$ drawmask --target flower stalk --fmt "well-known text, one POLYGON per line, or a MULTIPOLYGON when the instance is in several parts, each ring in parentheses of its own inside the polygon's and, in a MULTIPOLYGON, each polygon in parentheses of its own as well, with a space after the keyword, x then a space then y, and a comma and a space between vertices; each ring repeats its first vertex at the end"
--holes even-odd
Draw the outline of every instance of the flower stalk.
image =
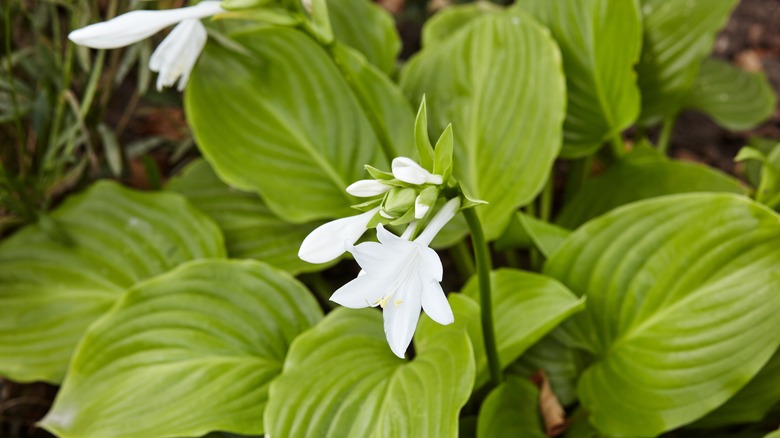
POLYGON ((474 209, 464 209, 463 212, 471 233, 479 286, 482 329, 490 376, 490 383, 494 387, 500 384, 503 380, 498 355, 495 337, 495 332, 493 320, 491 282, 490 278, 491 262, 490 254, 480 221, 474 209))

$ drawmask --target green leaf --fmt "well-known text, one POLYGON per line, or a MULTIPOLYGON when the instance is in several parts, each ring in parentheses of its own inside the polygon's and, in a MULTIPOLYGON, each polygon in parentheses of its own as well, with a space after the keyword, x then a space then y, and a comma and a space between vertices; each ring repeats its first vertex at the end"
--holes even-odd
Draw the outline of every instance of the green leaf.
POLYGON ((142 193, 126 189, 113 182, 103 181, 95 184, 84 193, 71 197, 48 217, 62 235, 49 235, 40 224, 28 226, 0 243, 0 346, 0 374, 13 380, 25 382, 40 380, 58 384, 64 375, 73 350, 87 326, 108 310, 126 289, 143 280, 165 272, 186 261, 210 257, 224 257, 223 239, 216 225, 177 194, 167 193, 142 193))
POLYGON ((737 161, 755 161, 759 162, 761 166, 760 173, 760 179, 756 192, 755 199, 772 208, 780 207, 780 143, 778 143, 766 153, 759 149, 748 146, 742 148, 734 160, 737 161))
POLYGON ((765 75, 761 73, 744 71, 724 61, 713 59, 707 59, 701 65, 698 76, 685 101, 685 107, 703 112, 713 119, 720 125, 732 130, 739 131, 751 129, 769 118, 776 108, 777 98, 765 75))
POLYGON ((188 120, 196 136, 198 147, 223 181, 237 188, 258 192, 273 212, 284 219, 298 223, 350 214, 349 205, 356 203, 344 190, 350 183, 363 178, 363 164, 387 167, 381 155, 378 141, 356 98, 325 50, 303 33, 287 28, 263 28, 252 32, 237 34, 233 40, 244 47, 246 53, 232 51, 213 42, 208 43, 192 75, 185 98, 188 120))
POLYGON ((565 229, 523 213, 518 213, 517 216, 519 222, 536 247, 540 250, 545 257, 549 257, 571 233, 569 230, 565 229))
POLYGON ((180 175, 171 179, 168 183, 166 189, 183 195, 196 207, 214 219, 222 230, 230 258, 254 258, 294 274, 321 270, 325 265, 315 265, 302 261, 297 254, 302 240, 321 223, 291 224, 280 219, 271 212, 259 196, 231 188, 220 180, 205 160, 196 160, 185 168, 180 175))
POLYGON ((780 219, 776 213, 744 197, 730 194, 697 193, 662 197, 632 204, 603 215, 575 231, 548 261, 543 272, 561 281, 579 296, 588 296, 587 310, 562 324, 567 345, 591 352, 592 363, 579 379, 578 392, 582 406, 591 413, 591 422, 605 435, 632 436, 654 436, 695 420, 727 401, 757 373, 779 347, 780 276, 775 268, 780 265, 780 219))
POLYGON ((556 329, 535 344, 524 353, 517 362, 510 367, 508 371, 515 373, 524 377, 531 377, 540 369, 544 370, 553 391, 563 406, 572 405, 577 400, 576 389, 576 382, 585 366, 586 359, 580 350, 569 348, 558 339, 559 330, 556 329))
POLYGON ((531 382, 525 379, 514 377, 510 377, 493 390, 485 400, 481 407, 478 419, 478 438, 487 438, 520 437, 527 438, 543 438, 547 437, 544 431, 539 412, 539 391, 531 382))
POLYGON ((392 16, 380 6, 368 0, 329 0, 327 4, 332 28, 336 39, 361 52, 369 62, 388 75, 392 75, 396 69, 396 59, 401 47, 401 42, 392 16))
MULTIPOLYGON (((578 299, 565 287, 554 279, 538 274, 511 269, 501 269, 491 272, 493 313, 499 359, 502 369, 513 362, 526 350, 568 317, 584 309, 584 299, 578 299)), ((477 326, 471 333, 477 361, 477 388, 488 380, 487 360, 485 354, 481 326, 477 326)), ((473 277, 462 290, 463 294, 479 302, 479 289, 477 278, 473 277)))
POLYGON ((725 24, 731 11, 739 0, 641 0, 644 29, 642 52, 639 63, 636 68, 642 99, 641 123, 645 125, 655 124, 665 118, 674 115, 680 110, 689 91, 697 78, 700 64, 705 60, 712 50, 716 34, 725 24))
POLYGON ((563 78, 560 54, 548 31, 526 14, 504 12, 482 16, 444 42, 422 51, 408 63, 402 73, 401 84, 412 102, 416 102, 426 95, 432 134, 439 135, 452 122, 455 147, 454 175, 473 196, 490 203, 477 208, 488 239, 493 240, 500 235, 516 208, 530 202, 543 188, 560 147, 562 123, 565 113, 565 83, 563 78))
POLYGON ((621 131, 631 125, 639 115, 640 99, 634 67, 639 58, 642 40, 641 23, 638 0, 521 0, 515 3, 515 7, 528 12, 549 28, 561 49, 568 93, 567 115, 564 126, 563 156, 572 157, 588 155, 598 150, 605 141, 620 135, 621 131))
POLYGON ((619 206, 644 199, 673 194, 704 191, 719 192, 746 193, 745 187, 737 180, 719 171, 700 164, 681 161, 668 160, 656 154, 646 153, 642 150, 636 150, 602 174, 585 182, 580 190, 563 208, 556 221, 562 227, 572 229, 619 206))
POLYGON ((780 438, 780 430, 778 430, 765 435, 765 437, 763 438, 780 438))
POLYGON ((423 95, 420 106, 418 110, 415 122, 415 130, 414 134, 416 147, 419 159, 420 165, 424 168, 432 172, 434 168, 434 152, 433 147, 431 144, 428 132, 427 109, 425 98, 425 95, 423 95))
POLYGON ((425 22, 422 32, 421 38, 423 48, 427 49, 446 41, 453 37, 457 31, 458 32, 466 28, 468 24, 472 23, 478 18, 486 14, 494 13, 502 11, 503 9, 490 1, 478 1, 465 4, 454 4, 438 11, 435 15, 425 22))
POLYGON ((747 423, 754 423, 763 419, 780 400, 780 350, 778 350, 756 376, 745 386, 723 405, 719 407, 691 426, 697 428, 714 428, 732 424, 747 423))
POLYGON ((344 45, 337 44, 331 47, 331 54, 358 100, 372 127, 382 142, 391 145, 393 150, 388 150, 388 155, 410 156, 414 153, 413 136, 412 128, 414 119, 412 109, 399 86, 377 68, 371 64, 358 52, 344 45))
POLYGON ((43 427, 61 437, 112 436, 135 437, 164 436, 198 436, 217 430, 248 434, 264 433, 262 412, 268 400, 268 385, 281 372, 286 353, 294 338, 321 319, 322 313, 316 301, 304 286, 285 273, 259 262, 209 260, 188 263, 175 270, 142 283, 129 290, 112 310, 90 327, 79 345, 68 374, 51 410, 42 422, 43 427))
POLYGON ((454 144, 452 126, 450 123, 444 130, 437 142, 434 155, 435 156, 433 170, 433 174, 442 175, 443 180, 446 181, 450 178, 453 170, 453 156, 454 144))
POLYGON ((382 314, 374 309, 357 310, 340 308, 332 312, 319 324, 296 339, 289 352, 282 375, 272 383, 269 404, 265 412, 266 433, 272 436, 286 437, 301 436, 334 437, 405 436, 456 437, 458 432, 458 413, 470 395, 474 377, 474 365, 471 346, 465 331, 457 326, 459 317, 456 313, 456 326, 439 326, 423 316, 415 338, 416 357, 411 361, 399 360, 389 349, 382 327, 382 314))

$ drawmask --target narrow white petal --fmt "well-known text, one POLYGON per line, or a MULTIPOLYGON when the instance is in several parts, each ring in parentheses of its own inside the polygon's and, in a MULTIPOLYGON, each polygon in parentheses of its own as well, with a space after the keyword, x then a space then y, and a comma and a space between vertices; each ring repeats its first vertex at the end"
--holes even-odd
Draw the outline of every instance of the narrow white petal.
POLYGON ((395 258, 400 258, 408 256, 411 252, 416 250, 416 246, 404 238, 397 236, 384 228, 383 224, 379 224, 376 228, 377 234, 377 238, 381 244, 385 247, 385 251, 394 255, 395 258))
POLYGON ((382 284, 374 277, 370 275, 360 275, 334 292, 330 300, 348 308, 363 308, 373 306, 381 299, 383 295, 382 284))
POLYGON ((347 247, 354 244, 366 230, 366 226, 377 212, 378 207, 363 214, 335 220, 324 224, 312 231, 303 241, 298 253, 299 258, 310 263, 324 263, 335 259, 345 252, 347 247))
POLYGON ((430 206, 426 204, 421 202, 421 195, 418 195, 415 201, 415 218, 417 219, 421 219, 426 215, 430 208, 430 206))
POLYGON ((445 325, 451 324, 454 320, 453 313, 439 282, 430 280, 428 282, 423 275, 422 306, 423 311, 434 321, 440 324, 445 325))
POLYGON ((374 242, 365 242, 347 249, 352 254, 359 265, 364 271, 374 273, 384 271, 388 266, 394 262, 393 254, 387 251, 381 244, 374 242))
POLYGON ((424 280, 427 278, 441 282, 443 278, 443 268, 441 260, 436 251, 428 247, 418 244, 420 243, 414 242, 417 244, 421 254, 420 266, 419 269, 421 276, 424 280))
POLYGON ((455 215, 457 213, 460 206, 460 198, 453 198, 444 204, 442 207, 431 220, 423 232, 414 241, 428 246, 436 235, 455 215))
POLYGON ((385 193, 391 189, 391 187, 376 180, 360 180, 347 187, 346 191, 351 195, 358 197, 370 197, 379 195, 385 193))
POLYGON ((179 79, 178 90, 182 91, 199 56, 207 40, 207 33, 205 28, 198 19, 186 19, 176 26, 157 48, 151 56, 149 66, 152 71, 158 72, 157 89, 161 90, 164 86, 171 86, 179 79))
POLYGON ((405 353, 411 341, 419 320, 421 308, 421 284, 418 276, 414 275, 402 286, 406 291, 403 293, 396 293, 385 306, 383 311, 385 332, 388 343, 394 354, 400 358, 404 358, 405 353), (400 301, 396 296, 404 296, 400 301))
POLYGON ((146 38, 167 27, 186 19, 192 18, 197 19, 223 12, 219 1, 204 1, 194 6, 176 9, 157 11, 133 11, 119 16, 107 21, 90 25, 74 31, 69 34, 69 39, 77 44, 98 49, 108 49, 126 46, 146 38))
POLYGON ((422 184, 426 183, 433 184, 442 184, 442 177, 439 175, 433 175, 418 164, 418 163, 411 159, 406 157, 397 157, 392 162, 392 173, 397 179, 410 184, 422 184))

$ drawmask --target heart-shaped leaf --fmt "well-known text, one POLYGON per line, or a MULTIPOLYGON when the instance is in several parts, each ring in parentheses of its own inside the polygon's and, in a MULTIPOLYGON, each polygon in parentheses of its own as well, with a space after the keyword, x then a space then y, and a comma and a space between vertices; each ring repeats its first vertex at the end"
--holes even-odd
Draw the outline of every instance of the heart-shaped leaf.
MULTIPOLYGON (((569 316, 582 310, 584 306, 584 299, 579 299, 557 281, 551 278, 538 274, 511 269, 500 269, 491 273, 492 297, 496 341, 501 367, 504 368, 514 361, 527 349, 569 316)), ((477 388, 488 380, 488 371, 481 326, 478 325, 470 330, 477 363, 477 388)), ((479 285, 475 276, 463 289, 463 294, 479 302, 479 285)))
POLYGON ((142 193, 126 189, 112 182, 98 182, 83 194, 73 196, 38 225, 28 226, 0 244, 0 364, 0 374, 17 381, 41 380, 58 384, 63 377, 73 350, 87 326, 108 310, 127 288, 141 281, 169 270, 186 261, 209 257, 224 257, 223 240, 218 228, 210 219, 190 205, 181 195, 170 193, 142 193))
POLYGON ((428 49, 453 37, 455 33, 465 29, 467 25, 471 23, 483 15, 502 11, 502 8, 488 1, 479 0, 475 2, 463 4, 452 4, 440 10, 428 20, 426 21, 422 30, 421 41, 423 48, 428 49))
POLYGON ((51 410, 42 422, 43 427, 61 437, 111 436, 134 437, 165 436, 200 436, 210 431, 219 430, 245 434, 263 434, 263 411, 268 399, 268 384, 280 373, 289 346, 296 336, 316 323, 322 316, 319 306, 307 289, 287 274, 260 262, 207 260, 189 263, 169 273, 153 278, 129 290, 114 308, 90 328, 79 345, 68 374, 51 410))
POLYGON ((500 235, 516 208, 530 202, 543 187, 560 148, 562 123, 565 112, 565 86, 559 52, 548 31, 528 16, 519 12, 500 12, 481 16, 446 41, 423 50, 408 63, 402 74, 401 84, 412 102, 418 102, 426 94, 432 136, 436 139, 452 122, 455 144, 454 174, 475 198, 486 200, 488 204, 477 208, 488 239, 495 239, 500 235))
POLYGON ((401 42, 392 16, 380 6, 368 0, 331 0, 326 3, 334 35, 337 39, 362 53, 367 60, 386 74, 392 75, 396 68, 396 59, 401 47, 401 42))
POLYGON ((258 195, 233 189, 219 179, 205 160, 196 160, 183 170, 180 175, 170 180, 165 189, 184 195, 191 203, 214 219, 223 231, 229 256, 236 258, 254 258, 294 274, 311 271, 319 271, 328 265, 314 265, 303 261, 297 256, 302 240, 321 223, 295 224, 287 223, 273 214, 258 195))
POLYGON ((456 437, 458 432, 458 413, 470 395, 474 377, 474 365, 471 346, 465 331, 457 322, 462 317, 456 313, 456 326, 439 326, 424 316, 415 337, 416 356, 411 362, 397 358, 389 349, 382 327, 382 314, 374 309, 355 310, 342 308, 330 313, 324 320, 293 343, 282 374, 271 386, 270 401, 265 414, 266 432, 272 436, 358 437, 381 436, 409 436, 456 437))
POLYGON ((349 205, 356 203, 344 190, 351 183, 364 177, 363 164, 387 167, 376 137, 356 98, 327 52, 309 36, 288 28, 270 27, 234 35, 234 39, 243 50, 238 52, 209 41, 190 80, 185 101, 188 119, 198 141, 198 146, 222 180, 237 188, 259 192, 271 210, 284 219, 297 223, 352 214, 349 205))
POLYGON ((641 123, 647 125, 656 123, 667 117, 672 116, 680 110, 689 91, 696 79, 700 64, 711 52, 716 34, 723 26, 738 0, 641 0, 644 31, 642 53, 637 67, 638 83, 641 91, 642 101, 641 123))
POLYGON ((699 70, 697 79, 686 98, 685 107, 703 112, 712 118, 720 125, 732 130, 746 130, 754 127, 769 118, 776 108, 777 98, 765 75, 758 73, 744 71, 726 62, 714 59, 707 59, 702 64, 699 70))
POLYGON ((634 67, 639 58, 642 40, 641 21, 638 2, 634 0, 520 0, 513 6, 529 13, 549 28, 561 49, 566 76, 568 100, 562 155, 572 157, 588 155, 598 150, 605 141, 620 135, 621 131, 633 123, 639 115, 640 99, 634 67))
POLYGON ((767 208, 744 197, 730 194, 697 193, 662 197, 625 206, 592 221, 575 231, 549 259, 544 272, 564 283, 579 296, 588 296, 587 310, 562 324, 567 345, 591 352, 591 363, 577 385, 580 401, 591 414, 591 421, 604 435, 653 436, 695 420, 725 402, 758 373, 779 346, 780 278, 776 269, 780 264, 780 217, 767 208))
POLYGON ((544 433, 539 411, 539 391, 529 380, 516 377, 509 377, 506 381, 493 389, 481 406, 477 426, 478 430, 477 434, 478 438, 499 438, 508 437, 541 438, 548 436, 544 433))

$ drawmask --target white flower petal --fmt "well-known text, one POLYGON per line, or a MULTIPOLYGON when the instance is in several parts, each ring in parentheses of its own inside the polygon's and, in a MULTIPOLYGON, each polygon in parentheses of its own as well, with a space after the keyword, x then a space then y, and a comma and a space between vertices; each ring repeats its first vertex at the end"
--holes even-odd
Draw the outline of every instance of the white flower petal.
POLYGON ((426 215, 430 208, 430 206, 420 201, 422 195, 418 195, 415 201, 415 219, 422 219, 426 215))
POLYGON ((339 219, 323 224, 311 232, 303 241, 298 253, 299 258, 310 263, 324 263, 335 259, 345 252, 347 247, 354 244, 365 231, 368 224, 379 209, 377 208, 359 215, 339 219))
POLYGON ((411 341, 419 320, 421 307, 421 284, 418 276, 412 276, 415 278, 409 278, 404 285, 405 291, 398 291, 386 304, 383 311, 385 332, 388 343, 394 354, 400 358, 404 358, 405 353, 411 341))
POLYGON ((429 247, 431 242, 436 235, 455 215, 457 213, 460 206, 460 198, 453 198, 444 204, 440 210, 436 214, 415 241, 429 247))
POLYGON ((443 278, 443 268, 441 260, 435 250, 418 244, 418 248, 420 248, 421 258, 419 271, 423 280, 432 279, 441 282, 443 278))
POLYGON ((178 91, 183 91, 192 70, 207 40, 207 33, 205 28, 198 19, 187 19, 178 24, 156 49, 150 58, 149 69, 159 73, 157 83, 157 89, 161 91, 164 86, 170 87, 179 79, 178 91))
POLYGON ((348 249, 362 269, 367 272, 381 272, 391 263, 395 261, 393 257, 385 251, 381 244, 374 242, 365 242, 348 249))
POLYGON ((197 19, 223 12, 219 1, 203 1, 194 6, 158 11, 133 11, 119 16, 107 21, 90 25, 74 31, 69 34, 69 39, 75 43, 80 45, 98 49, 108 49, 126 46, 146 38, 169 26, 190 18, 197 19))
POLYGON ((391 186, 382 183, 376 180, 360 180, 347 187, 346 192, 353 196, 360 197, 373 197, 385 193, 391 189, 391 186))
POLYGON ((384 228, 382 224, 376 226, 377 238, 381 244, 385 246, 384 250, 389 253, 393 254, 393 258, 402 258, 407 256, 412 251, 416 250, 416 246, 404 238, 397 236, 384 228))
POLYGON ((398 157, 392 160, 392 173, 397 179, 410 184, 422 184, 426 183, 433 184, 442 184, 442 177, 439 175, 434 175, 429 172, 412 159, 405 157, 398 157))
POLYGON ((377 279, 369 275, 362 275, 349 282, 334 292, 330 300, 348 308, 363 308, 372 306, 376 306, 383 296, 383 290, 377 279))
POLYGON ((425 281, 423 276, 422 305, 423 311, 434 321, 440 324, 445 325, 451 324, 454 320, 453 313, 442 288, 438 281, 425 281))

